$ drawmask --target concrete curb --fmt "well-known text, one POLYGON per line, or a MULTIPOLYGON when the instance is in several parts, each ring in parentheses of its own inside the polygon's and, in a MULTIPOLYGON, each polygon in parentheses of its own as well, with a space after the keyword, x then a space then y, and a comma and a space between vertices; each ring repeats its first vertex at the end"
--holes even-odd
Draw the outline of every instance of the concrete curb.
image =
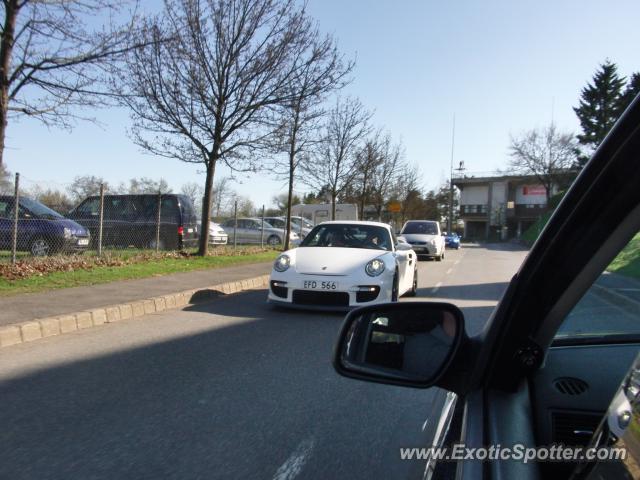
POLYGON ((269 275, 264 275, 258 277, 236 281, 149 298, 122 304, 113 305, 74 313, 38 319, 10 325, 0 326, 0 348, 32 341, 52 336, 59 335, 123 320, 138 318, 149 314, 183 307, 212 300, 211 296, 202 295, 206 293, 214 293, 228 295, 268 285, 269 275), (199 294, 203 297, 202 301, 191 301, 199 294))

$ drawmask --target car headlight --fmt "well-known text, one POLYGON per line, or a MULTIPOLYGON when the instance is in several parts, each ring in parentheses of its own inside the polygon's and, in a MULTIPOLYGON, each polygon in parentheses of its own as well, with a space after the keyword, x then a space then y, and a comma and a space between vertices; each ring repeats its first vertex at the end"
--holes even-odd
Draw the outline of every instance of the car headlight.
POLYGON ((281 255, 275 260, 274 265, 274 269, 279 272, 283 272, 287 270, 289 268, 290 264, 290 257, 286 255, 282 254, 284 255, 281 255))
POLYGON ((298 239, 299 237, 297 233, 292 231, 291 230, 290 237, 292 239, 298 239))
POLYGON ((72 232, 70 228, 64 227, 63 230, 63 235, 65 239, 71 238, 72 234, 72 232))
POLYGON ((385 265, 383 261, 379 259, 373 259, 367 263, 365 267, 365 271, 369 276, 374 277, 378 276, 383 273, 385 269, 385 265))
POLYGON ((436 241, 435 239, 431 239, 429 242, 430 244, 435 246, 437 242, 436 241))

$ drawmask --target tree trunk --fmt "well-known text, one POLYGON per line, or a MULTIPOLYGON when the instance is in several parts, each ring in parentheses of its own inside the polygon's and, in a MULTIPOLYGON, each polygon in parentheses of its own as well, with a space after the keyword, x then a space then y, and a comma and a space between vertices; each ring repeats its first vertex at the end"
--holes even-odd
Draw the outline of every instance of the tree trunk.
POLYGON ((334 190, 331 193, 331 220, 335 220, 336 212, 336 206, 337 194, 334 190))
POLYGON ((14 41, 16 19, 18 12, 18 0, 9 0, 4 2, 5 6, 5 16, 0 47, 0 168, 3 164, 7 122, 7 118, 9 103, 9 72, 14 41))
POLYGON ((205 256, 207 255, 208 251, 209 227, 211 214, 211 197, 217 159, 216 155, 212 154, 207 163, 205 186, 202 209, 201 224, 201 230, 200 234, 198 255, 205 256))
POLYGON ((292 229, 291 226, 291 213, 293 193, 294 178, 295 166, 294 162, 293 143, 291 152, 290 150, 289 163, 290 168, 289 173, 288 192, 287 203, 286 226, 285 237, 283 242, 284 248, 284 252, 290 248, 290 237, 292 229))

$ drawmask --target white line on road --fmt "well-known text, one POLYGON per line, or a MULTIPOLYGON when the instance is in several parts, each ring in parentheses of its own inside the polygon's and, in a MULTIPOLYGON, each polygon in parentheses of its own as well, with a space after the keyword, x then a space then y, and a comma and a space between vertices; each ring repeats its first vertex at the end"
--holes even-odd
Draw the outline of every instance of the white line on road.
POLYGON ((451 274, 453 270, 453 268, 451 268, 447 270, 446 274, 451 274))
POLYGON ((442 285, 442 282, 438 282, 432 290, 432 294, 438 293, 437 292, 442 285))
POLYGON ((275 480, 290 480, 296 477, 300 473, 310 454, 315 444, 314 438, 310 438, 302 441, 300 444, 289 457, 280 467, 275 474, 273 478, 275 480))

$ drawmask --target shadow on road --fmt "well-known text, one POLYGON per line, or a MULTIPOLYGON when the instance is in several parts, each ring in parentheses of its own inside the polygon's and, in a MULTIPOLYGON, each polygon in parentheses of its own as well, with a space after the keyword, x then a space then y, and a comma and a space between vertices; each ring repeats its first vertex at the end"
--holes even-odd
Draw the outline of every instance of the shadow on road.
MULTIPOLYGON (((252 291, 189 307, 186 311, 212 314, 211 329, 182 337, 47 368, 0 382, 0 459, 0 477, 13 479, 122 478, 271 478, 305 438, 317 445, 305 468, 305 478, 333 478, 338 468, 344 478, 392 478, 421 464, 400 461, 397 446, 422 445, 428 441, 421 430, 434 390, 415 390, 349 380, 336 375, 330 363, 334 342, 344 314, 279 310, 263 304, 266 291, 252 291), (214 316, 237 317, 239 322, 220 324, 231 321, 214 316)), ((489 314, 489 307, 463 307, 468 331, 473 333, 489 314)), ((147 319, 151 329, 171 320, 165 316, 147 319)), ((201 314, 196 321, 208 321, 201 314)), ((126 328, 125 324, 108 328, 126 328)))
POLYGON ((423 288, 419 288, 417 293, 418 297, 426 298, 451 299, 451 301, 460 300, 491 300, 498 301, 509 284, 508 282, 492 282, 494 283, 471 284, 462 285, 444 286, 439 287, 435 294, 432 292, 434 287, 423 288))
POLYGON ((514 242, 500 242, 498 243, 466 243, 462 245, 461 249, 482 249, 498 251, 527 251, 531 248, 526 245, 514 242))

